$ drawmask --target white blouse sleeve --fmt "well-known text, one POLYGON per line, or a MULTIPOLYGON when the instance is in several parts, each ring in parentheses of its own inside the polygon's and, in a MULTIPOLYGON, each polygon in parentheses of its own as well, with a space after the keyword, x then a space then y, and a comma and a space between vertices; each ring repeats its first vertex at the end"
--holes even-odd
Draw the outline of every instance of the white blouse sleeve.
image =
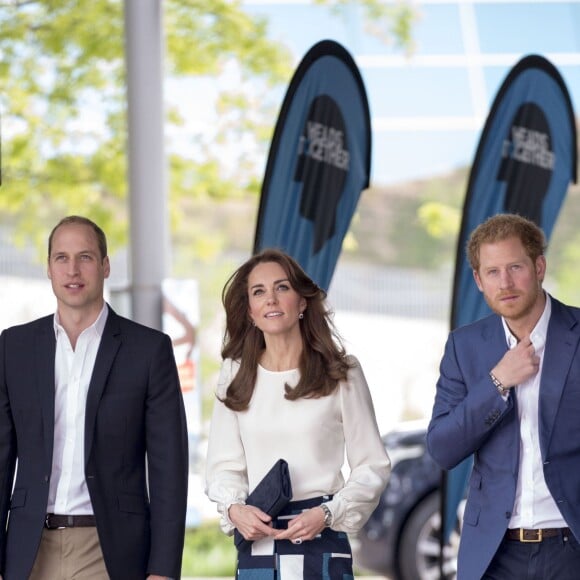
POLYGON ((377 424, 370 392, 360 364, 352 355, 349 360, 355 364, 349 371, 348 382, 340 384, 341 407, 347 458, 351 473, 345 485, 328 504, 333 516, 332 529, 350 533, 358 531, 366 522, 378 504, 382 492, 387 484, 391 468, 390 461, 381 439, 377 424))
MULTIPOLYGON (((221 515, 220 525, 222 530, 229 535, 233 534, 234 526, 228 516, 229 507, 235 503, 245 503, 248 493, 248 483, 245 454, 240 437, 237 414, 226 406, 216 397, 211 421, 206 466, 206 484, 205 491, 210 500, 216 502, 218 511, 221 515)), ((228 386, 238 367, 237 363, 228 359, 223 362, 217 386, 216 393, 220 398, 224 397, 228 386)))

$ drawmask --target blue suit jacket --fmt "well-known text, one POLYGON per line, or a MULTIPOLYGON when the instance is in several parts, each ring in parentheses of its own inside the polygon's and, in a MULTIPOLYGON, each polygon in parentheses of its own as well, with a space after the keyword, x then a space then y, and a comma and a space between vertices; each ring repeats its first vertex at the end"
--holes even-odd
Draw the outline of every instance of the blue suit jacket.
MULTIPOLYGON (((120 317, 109 309, 87 396, 85 423, 85 476, 96 519, 99 538, 109 576, 114 580, 143 580, 147 572, 179 578, 180 574, 187 496, 188 458, 185 413, 171 343, 168 336, 120 317)), ((40 542, 47 505, 53 451, 55 374, 55 338, 52 315, 28 324, 7 329, 0 335, 0 572, 6 580, 27 580, 40 542), (13 485, 16 458, 18 462, 16 481, 13 485)))
MULTIPOLYGON (((520 438, 516 399, 512 390, 506 404, 491 382, 489 373, 508 349, 500 316, 492 315, 484 319, 453 331, 449 336, 442 361, 432 417, 428 428, 427 441, 428 450, 436 462, 444 469, 451 469, 468 456, 474 454, 474 464, 469 484, 459 552, 458 580, 477 580, 481 578, 498 548, 508 526, 515 499, 519 460, 520 438)), ((569 307, 552 298, 552 311, 549 323, 541 377, 538 421, 540 445, 546 483, 563 516, 576 538, 580 538, 580 385, 580 309, 569 307)))

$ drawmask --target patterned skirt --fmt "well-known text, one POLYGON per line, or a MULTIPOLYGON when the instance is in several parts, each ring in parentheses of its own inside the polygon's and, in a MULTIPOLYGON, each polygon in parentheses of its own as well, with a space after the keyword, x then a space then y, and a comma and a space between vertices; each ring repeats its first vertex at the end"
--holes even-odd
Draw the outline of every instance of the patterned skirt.
MULTIPOLYGON (((270 538, 266 538, 253 542, 250 548, 238 552, 237 580, 353 580, 352 554, 348 538, 346 533, 334 531, 326 527, 316 538, 298 545, 294 544, 289 540, 276 541, 270 538)), ((304 511, 329 500, 331 496, 322 496, 301 501, 291 502, 273 522, 274 528, 285 529, 290 519, 304 511)))

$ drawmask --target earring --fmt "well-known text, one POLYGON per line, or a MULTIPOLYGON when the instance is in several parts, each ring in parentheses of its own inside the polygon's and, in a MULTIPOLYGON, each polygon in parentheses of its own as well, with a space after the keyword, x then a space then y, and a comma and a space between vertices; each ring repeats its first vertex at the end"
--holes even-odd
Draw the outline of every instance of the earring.
POLYGON ((304 317, 304 316, 303 312, 300 312, 299 315, 298 319, 299 318, 301 321, 304 317))
POLYGON ((253 327, 256 327, 256 322, 253 320, 251 320, 251 323, 253 327))

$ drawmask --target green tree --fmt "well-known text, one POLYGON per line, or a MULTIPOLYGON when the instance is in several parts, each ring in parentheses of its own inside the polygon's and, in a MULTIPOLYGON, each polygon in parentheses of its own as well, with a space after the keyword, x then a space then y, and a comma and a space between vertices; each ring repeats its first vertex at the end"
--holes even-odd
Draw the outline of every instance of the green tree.
MULTIPOLYGON (((41 227, 64 213, 84 212, 105 225, 114 246, 124 243, 126 234, 126 161, 125 68, 123 48, 123 3, 119 0, 31 0, 11 1, 0 2, 0 68, 3 135, 3 180, 0 208, 2 217, 18 224, 19 235, 35 238, 44 245, 45 233, 41 227)), ((237 2, 168 0, 163 3, 168 75, 174 77, 219 75, 231 61, 243 82, 250 78, 263 90, 281 82, 289 76, 289 57, 285 49, 267 38, 265 22, 246 15, 237 2)), ((238 164, 236 174, 221 174, 213 144, 197 139, 197 156, 183 156, 170 149, 171 200, 175 201, 186 195, 207 195, 219 198, 240 190, 255 188, 255 180, 244 163, 238 164)), ((264 119, 252 115, 233 128, 234 111, 248 110, 249 106, 240 90, 237 95, 220 95, 220 123, 214 135, 216 142, 247 132, 259 135, 264 119)), ((180 110, 168 110, 168 125, 176 126, 183 122, 180 110)))
MULTIPOLYGON (((65 213, 82 212, 98 220, 107 229, 113 250, 125 244, 127 235, 126 124, 123 0, 0 0, 0 80, 1 86, 3 181, 0 198, 0 220, 17 226, 18 235, 44 246, 47 227, 65 213)), ((171 144, 172 130, 183 124, 184 106, 197 107, 195 101, 167 110, 167 122, 171 219, 173 235, 201 251, 212 252, 192 231, 186 210, 188 199, 222 199, 257 193, 261 178, 255 160, 265 153, 279 103, 273 101, 273 87, 282 87, 292 73, 289 51, 268 36, 267 23, 244 12, 239 0, 166 0, 162 3, 166 49, 165 69, 168 79, 197 79, 202 89, 216 91, 213 132, 189 136, 186 155, 181 144, 171 144), (221 91, 220 77, 235 75, 238 81, 236 91, 221 91), (235 161, 224 166, 221 151, 228 146, 237 150, 235 161)), ((394 35, 404 41, 406 32, 407 17, 392 15, 394 35)), ((370 11, 377 11, 377 0, 364 0, 370 11)), ((326 0, 330 4, 343 4, 342 0, 326 0)))
POLYGON ((393 3, 382 0, 364 0, 360 2, 353 0, 313 0, 315 4, 330 6, 334 11, 338 12, 346 8, 360 8, 364 14, 366 27, 371 34, 380 38, 387 44, 393 44, 396 48, 411 53, 414 46, 412 34, 413 26, 417 19, 418 13, 415 7, 410 3, 402 1, 393 3))

